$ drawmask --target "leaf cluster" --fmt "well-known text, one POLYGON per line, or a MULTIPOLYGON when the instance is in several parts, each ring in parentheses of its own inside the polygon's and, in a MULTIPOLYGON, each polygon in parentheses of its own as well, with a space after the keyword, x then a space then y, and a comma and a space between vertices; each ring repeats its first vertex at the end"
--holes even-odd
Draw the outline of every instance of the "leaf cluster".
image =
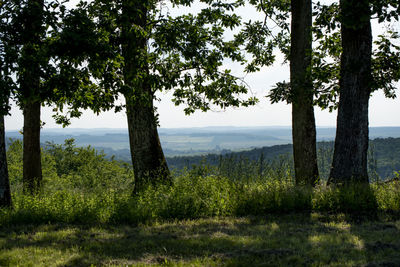
MULTIPOLYGON (((224 108, 230 106, 250 105, 256 102, 255 97, 243 100, 236 95, 248 93, 248 87, 241 78, 233 75, 230 70, 223 69, 223 63, 228 59, 234 61, 243 61, 243 56, 235 40, 225 40, 224 32, 228 29, 233 29, 240 25, 240 18, 231 11, 240 4, 233 2, 203 0, 206 6, 197 13, 172 16, 166 7, 156 1, 142 1, 138 3, 134 1, 110 1, 98 0, 86 5, 82 4, 80 8, 89 9, 88 14, 96 25, 95 30, 99 37, 98 41, 103 43, 105 47, 99 47, 98 53, 102 50, 111 52, 101 58, 91 54, 87 62, 91 71, 98 80, 98 85, 107 90, 116 98, 121 94, 126 95, 135 95, 140 98, 137 88, 142 87, 144 82, 151 87, 151 94, 154 99, 156 91, 171 90, 175 91, 173 102, 177 105, 186 104, 185 113, 192 113, 197 109, 207 111, 214 105, 224 108), (123 10, 128 10, 128 16, 124 14, 123 10)), ((189 6, 194 1, 171 1, 174 7, 182 6, 189 6)), ((124 106, 117 106, 115 111, 120 111, 124 106)))
POLYGON ((0 2, 0 106, 0 115, 7 115, 10 110, 9 101, 10 95, 16 90, 16 85, 13 79, 12 75, 16 67, 15 63, 16 55, 16 50, 11 37, 10 37, 13 30, 11 26, 11 22, 13 17, 14 16, 12 12, 14 4, 14 1, 7 1, 3 2, 0 2))
POLYGON ((290 42, 290 30, 289 26, 290 12, 290 1, 284 0, 272 0, 258 1, 250 0, 249 4, 255 7, 257 11, 262 12, 265 16, 263 21, 249 21, 244 23, 242 31, 236 35, 236 40, 243 45, 243 49, 252 56, 252 60, 246 64, 246 72, 254 72, 259 71, 262 66, 271 66, 275 60, 274 52, 278 49, 285 57, 285 61, 288 61, 290 50, 289 46, 290 42))
MULTIPOLYGON (((85 108, 91 108, 98 112, 103 109, 107 109, 110 102, 114 101, 113 97, 101 90, 93 80, 93 76, 87 64, 87 60, 90 53, 103 50, 96 48, 103 44, 96 42, 99 38, 95 34, 93 22, 80 10, 68 10, 65 5, 67 1, 61 2, 56 0, 46 1, 12 0, 3 3, 1 7, 1 49, 2 91, 2 102, 6 104, 11 97, 21 106, 28 101, 39 101, 54 107, 56 122, 69 124, 69 119, 61 114, 66 106, 70 106, 69 117, 79 117, 81 113, 76 107, 85 108)), ((9 106, 5 105, 7 111, 9 106)))
MULTIPOLYGON (((341 14, 341 9, 338 3, 324 4, 318 2, 314 4, 313 11, 314 22, 313 27, 313 33, 314 45, 312 53, 313 57, 312 76, 313 80, 315 97, 314 104, 323 109, 327 108, 331 111, 337 108, 339 96, 340 62, 342 49, 341 42, 341 24, 345 22, 348 27, 358 27, 351 22, 352 17, 343 18, 341 14)), ((371 92, 378 90, 383 90, 386 96, 392 98, 396 97, 395 90, 396 88, 395 83, 399 81, 399 65, 400 59, 399 48, 396 44, 399 38, 399 34, 394 29, 388 29, 385 34, 379 35, 376 41, 374 41, 375 47, 372 58, 372 71, 371 92)), ((371 15, 366 19, 370 20, 376 17, 380 23, 387 21, 398 21, 398 13, 399 5, 397 1, 383 1, 378 0, 370 2, 370 11, 366 13, 371 15)), ((276 84, 270 91, 268 96, 272 103, 283 101, 291 103, 291 94, 290 83, 284 81, 276 84)), ((356 7, 351 7, 355 12, 359 12, 356 7)), ((266 20, 270 14, 266 13, 266 20)), ((288 45, 290 51, 290 38, 288 45)))

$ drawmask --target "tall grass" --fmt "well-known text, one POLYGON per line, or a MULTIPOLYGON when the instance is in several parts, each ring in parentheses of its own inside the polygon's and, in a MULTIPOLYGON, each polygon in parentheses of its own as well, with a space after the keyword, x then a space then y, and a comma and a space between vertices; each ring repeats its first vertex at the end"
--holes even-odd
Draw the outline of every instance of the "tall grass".
POLYGON ((216 216, 239 216, 310 211, 325 212, 400 212, 400 183, 396 181, 389 183, 376 183, 369 185, 353 185, 348 187, 334 188, 321 184, 315 188, 294 186, 293 172, 287 159, 282 158, 259 169, 250 163, 242 162, 240 169, 237 165, 221 168, 204 165, 176 174, 172 185, 150 186, 137 196, 132 197, 131 191, 134 178, 130 166, 119 162, 106 160, 104 155, 91 148, 76 148, 70 143, 60 146, 52 144, 44 150, 43 156, 45 179, 43 191, 37 196, 29 196, 22 194, 20 165, 20 143, 12 145, 9 151, 10 176, 13 190, 13 210, 0 210, 0 225, 11 224, 74 223, 122 223, 137 224, 169 219, 189 219, 216 216), (236 174, 229 177, 229 173, 236 174))
POLYGON ((266 215, 272 213, 283 213, 305 211, 332 212, 371 212, 375 211, 394 212, 400 212, 400 183, 396 182, 382 185, 374 184, 370 187, 360 185, 343 188, 332 188, 321 185, 316 188, 296 187, 290 182, 271 180, 266 181, 260 180, 249 183, 234 182, 227 178, 212 175, 204 177, 193 177, 189 175, 184 175, 176 178, 172 186, 149 187, 137 197, 133 198, 127 193, 122 193, 111 189, 105 190, 101 193, 84 193, 65 189, 52 192, 44 192, 37 197, 27 196, 20 193, 13 193, 14 206, 13 210, 0 210, 0 224, 31 224, 59 222, 68 223, 147 223, 167 219, 189 219, 203 217, 224 216, 266 215))

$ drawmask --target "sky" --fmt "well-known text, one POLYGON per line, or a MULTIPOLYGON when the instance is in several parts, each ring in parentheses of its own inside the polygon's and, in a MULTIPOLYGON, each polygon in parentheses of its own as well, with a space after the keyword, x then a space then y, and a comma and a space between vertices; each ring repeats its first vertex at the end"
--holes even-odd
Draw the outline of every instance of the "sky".
MULTIPOLYGON (((270 104, 266 96, 269 90, 275 83, 280 81, 289 80, 289 66, 281 64, 278 59, 279 62, 270 67, 262 68, 259 72, 245 75, 245 80, 250 85, 251 93, 261 100, 255 107, 241 108, 229 108, 225 110, 220 110, 216 108, 211 111, 205 112, 198 111, 187 117, 183 111, 184 106, 180 106, 176 107, 171 101, 171 93, 158 93, 157 97, 161 100, 154 103, 158 108, 160 127, 165 128, 199 127, 214 126, 291 126, 291 106, 284 103, 270 104)), ((371 98, 369 110, 370 126, 400 126, 400 106, 399 99, 386 99, 382 92, 375 92, 371 98)), ((126 116, 124 112, 116 113, 112 111, 102 113, 98 116, 89 111, 85 111, 81 118, 72 120, 71 128, 127 128, 126 116)), ((315 107, 316 126, 335 126, 337 113, 324 110, 315 107)), ((14 105, 11 112, 11 116, 5 117, 6 130, 22 130, 23 122, 22 112, 14 105)), ((42 120, 45 124, 44 128, 61 128, 61 126, 57 125, 52 118, 52 108, 46 107, 42 107, 42 120)), ((241 8, 237 13, 245 19, 261 17, 255 11, 248 8, 241 8)), ((240 76, 244 76, 240 65, 227 62, 224 67, 232 69, 233 72, 240 76)), ((383 31, 375 22, 373 25, 373 32, 375 36, 383 31)), ((180 12, 186 12, 200 7, 196 6, 191 9, 180 9, 180 12)), ((400 22, 395 22, 394 27, 400 31, 400 22)), ((396 88, 400 88, 399 83, 396 88)))

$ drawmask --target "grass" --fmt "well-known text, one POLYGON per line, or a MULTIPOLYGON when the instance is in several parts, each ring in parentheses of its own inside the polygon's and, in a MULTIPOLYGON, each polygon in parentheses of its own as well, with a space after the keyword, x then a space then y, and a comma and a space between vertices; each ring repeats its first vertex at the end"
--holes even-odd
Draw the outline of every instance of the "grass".
POLYGON ((13 225, 60 223, 71 224, 128 224, 135 225, 153 223, 159 221, 179 219, 194 219, 221 216, 229 217, 246 216, 268 216, 272 214, 285 214, 293 212, 321 212, 342 213, 367 215, 400 213, 400 182, 395 182, 388 184, 356 185, 338 188, 321 185, 316 188, 298 187, 291 182, 268 180, 258 180, 250 182, 233 182, 226 178, 215 176, 200 177, 182 176, 175 180, 171 186, 163 186, 151 187, 132 199, 130 192, 117 191, 112 188, 93 191, 61 189, 52 191, 48 191, 33 197, 18 192, 13 194, 13 209, 0 209, 0 227, 5 227, 13 225))
POLYGON ((356 223, 348 220, 345 215, 323 215, 319 213, 301 214, 274 215, 263 217, 244 217, 240 218, 226 217, 167 222, 135 227, 127 225, 116 226, 51 224, 35 226, 31 225, 5 227, 0 230, 0 266, 98 266, 102 265, 121 266, 159 265, 182 266, 341 266, 400 266, 400 220, 386 219, 356 223))
POLYGON ((238 162, 232 161, 222 162, 218 168, 202 165, 175 174, 172 186, 159 185, 148 188, 132 199, 132 192, 134 181, 133 172, 130 166, 113 160, 107 160, 104 154, 99 153, 92 148, 76 148, 73 140, 66 140, 64 145, 48 144, 42 155, 43 177, 43 184, 41 193, 34 197, 23 194, 22 187, 22 143, 18 141, 11 144, 7 153, 13 202, 13 210, 0 209, 0 226, 50 223, 85 224, 89 223, 133 224, 150 223, 161 220, 180 219, 193 219, 220 216, 262 216, 270 214, 282 214, 305 211, 322 212, 390 212, 400 212, 400 182, 384 183, 376 183, 369 185, 353 185, 349 187, 328 187, 323 183, 315 188, 299 187, 295 185, 290 160, 283 158, 268 164, 254 164, 245 160, 238 162))
POLYGON ((138 195, 132 198, 133 176, 131 166, 106 158, 91 148, 75 148, 72 140, 66 140, 65 145, 49 144, 42 155, 44 180, 41 193, 36 196, 24 195, 22 189, 22 143, 14 142, 8 151, 8 160, 13 202, 13 209, 0 209, 0 266, 119 266, 124 265, 255 266, 262 265, 285 266, 400 266, 400 220, 400 181, 340 187, 330 187, 322 183, 315 188, 295 186, 290 162, 284 159, 268 164, 253 164, 245 160, 222 162, 218 168, 202 165, 175 174, 172 185, 150 186, 138 195))

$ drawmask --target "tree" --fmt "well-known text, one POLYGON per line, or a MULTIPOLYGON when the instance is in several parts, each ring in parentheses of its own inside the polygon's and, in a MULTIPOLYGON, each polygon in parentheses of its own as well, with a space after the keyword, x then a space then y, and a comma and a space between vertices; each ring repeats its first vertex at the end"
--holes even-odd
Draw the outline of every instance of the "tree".
MULTIPOLYGON (((341 41, 342 49, 340 69, 338 117, 337 122, 337 129, 332 167, 328 183, 339 184, 346 184, 354 182, 368 183, 367 155, 369 138, 368 119, 368 110, 369 98, 372 91, 383 87, 388 95, 393 88, 390 83, 400 78, 399 70, 393 72, 393 67, 398 67, 399 53, 394 55, 389 50, 386 54, 387 59, 382 62, 382 53, 378 51, 373 61, 372 54, 372 41, 371 20, 372 14, 376 13, 381 23, 384 19, 389 20, 393 17, 398 20, 398 13, 387 12, 389 6, 396 7, 399 12, 399 4, 393 1, 368 1, 340 0, 341 41), (391 64, 393 58, 397 63, 391 64)), ((392 45, 384 42, 378 49, 384 50, 392 45)))
POLYGON ((19 20, 22 29, 20 37, 21 53, 18 64, 18 79, 20 96, 20 103, 23 110, 24 121, 23 130, 23 144, 24 148, 23 159, 23 175, 24 189, 28 192, 34 194, 40 186, 42 179, 41 157, 40 144, 40 130, 41 124, 40 115, 42 102, 40 98, 41 77, 43 56, 41 47, 43 44, 43 38, 45 34, 44 19, 44 0, 29 0, 25 3, 21 3, 19 20))
MULTIPOLYGON (((81 33, 83 29, 72 29, 64 25, 63 21, 75 16, 67 12, 65 6, 57 1, 31 0, 15 0, 16 4, 13 8, 13 28, 15 32, 14 45, 17 50, 16 62, 18 66, 15 71, 17 87, 14 91, 14 97, 19 105, 23 110, 24 117, 23 140, 24 149, 23 158, 23 179, 25 192, 32 194, 38 193, 42 182, 40 131, 42 124, 40 117, 41 106, 45 104, 51 105, 55 104, 58 109, 62 110, 64 105, 72 102, 85 108, 90 105, 96 105, 101 100, 91 101, 95 98, 100 99, 99 95, 95 95, 97 88, 90 80, 89 73, 84 63, 85 59, 85 53, 77 52, 78 48, 73 46, 77 32, 81 33)), ((72 110, 70 115, 77 118, 81 113, 72 110)), ((56 116, 57 122, 66 123, 62 118, 56 116)))
POLYGON ((122 47, 122 55, 124 59, 124 68, 123 73, 124 85, 130 88, 125 91, 124 95, 126 103, 126 111, 128 123, 128 128, 132 160, 135 178, 135 192, 139 192, 143 187, 146 179, 150 179, 154 184, 157 179, 167 183, 170 175, 160 142, 159 136, 157 130, 157 120, 154 111, 153 101, 154 97, 154 89, 151 85, 152 81, 150 71, 149 52, 147 47, 149 40, 149 29, 147 25, 152 19, 149 8, 155 8, 155 1, 123 1, 122 8, 121 36, 123 40, 122 47), (138 29, 131 29, 136 26, 138 29))
POLYGON ((0 207, 7 206, 5 207, 10 207, 11 205, 11 194, 8 173, 6 154, 5 139, 4 115, 0 116, 0 207))
MULTIPOLYGON (((340 69, 341 58, 343 50, 342 45, 340 13, 340 7, 338 3, 333 3, 328 5, 324 5, 318 2, 314 8, 315 21, 314 34, 316 43, 313 60, 314 62, 313 75, 316 91, 316 104, 323 109, 327 108, 331 111, 338 108, 340 69)), ((382 90, 387 98, 396 98, 395 90, 397 87, 395 83, 400 80, 400 48, 397 44, 400 38, 399 33, 394 29, 385 25, 385 32, 377 37, 374 41, 374 48, 372 56, 372 74, 371 91, 382 90)), ((370 1, 371 13, 371 19, 377 20, 380 25, 384 25, 385 22, 389 24, 394 20, 399 20, 400 4, 394 0, 375 0, 370 1)))
POLYGON ((368 131, 368 106, 371 89, 372 78, 371 73, 372 39, 372 35, 370 19, 371 15, 369 1, 365 0, 360 1, 348 0, 340 0, 341 16, 341 25, 342 47, 343 51, 341 57, 339 102, 335 146, 332 167, 330 177, 328 182, 338 184, 352 182, 368 182, 367 161, 368 142, 369 138, 368 131))
MULTIPOLYGON (((185 113, 189 114, 198 109, 205 111, 209 110, 212 104, 223 107, 254 104, 256 99, 241 100, 234 95, 247 92, 246 86, 228 70, 220 70, 225 57, 234 60, 243 60, 235 42, 223 41, 224 28, 233 28, 239 24, 239 18, 234 15, 228 15, 228 11, 233 10, 236 4, 226 4, 219 1, 203 0, 208 6, 195 15, 191 14, 173 17, 166 13, 160 1, 151 1, 125 0, 121 2, 97 0, 89 5, 90 14, 97 23, 97 31, 106 35, 100 42, 107 40, 108 48, 105 50, 113 52, 111 57, 102 59, 107 63, 101 64, 91 64, 94 77, 100 78, 99 84, 106 88, 111 88, 117 98, 120 93, 125 97, 132 160, 135 178, 134 193, 141 192, 147 183, 157 184, 159 182, 169 183, 171 179, 161 146, 157 130, 158 122, 153 102, 157 91, 166 90, 174 90, 174 101, 177 105, 186 103, 185 113)), ((171 5, 190 5, 193 1, 182 1, 174 0, 171 5)), ((101 62, 96 55, 92 55, 93 62, 101 62)), ((86 4, 82 4, 82 8, 86 9, 86 4)), ((118 111, 122 108, 117 106, 118 111)))
POLYGON ((313 98, 314 94, 312 74, 312 4, 311 0, 291 0, 291 32, 290 65, 290 80, 292 108, 292 124, 293 150, 295 173, 296 184, 300 184, 315 185, 319 179, 316 148, 316 133, 313 98))
POLYGON ((0 207, 11 207, 11 194, 9 180, 7 161, 6 154, 5 133, 4 116, 8 115, 10 108, 9 103, 9 99, 15 85, 11 76, 13 69, 15 66, 13 61, 15 54, 14 48, 10 41, 10 36, 11 32, 10 30, 12 13, 10 13, 11 3, 7 2, 8 3, 0 3, 0 105, 1 103, 0 110, 0 207))
POLYGON ((286 101, 292 105, 292 127, 294 162, 296 185, 315 185, 319 179, 316 148, 316 131, 314 113, 314 103, 313 98, 315 93, 312 74, 313 69, 312 60, 312 2, 308 0, 295 0, 291 1, 283 0, 257 1, 250 0, 249 2, 265 14, 265 20, 261 22, 246 22, 244 32, 238 35, 240 40, 246 39, 246 50, 254 55, 254 59, 247 67, 248 72, 259 71, 261 66, 271 66, 275 59, 274 51, 277 47, 286 57, 285 61, 290 60, 290 83, 280 82, 270 92, 268 96, 272 103, 286 101), (291 29, 289 29, 289 17, 291 13, 291 29))

